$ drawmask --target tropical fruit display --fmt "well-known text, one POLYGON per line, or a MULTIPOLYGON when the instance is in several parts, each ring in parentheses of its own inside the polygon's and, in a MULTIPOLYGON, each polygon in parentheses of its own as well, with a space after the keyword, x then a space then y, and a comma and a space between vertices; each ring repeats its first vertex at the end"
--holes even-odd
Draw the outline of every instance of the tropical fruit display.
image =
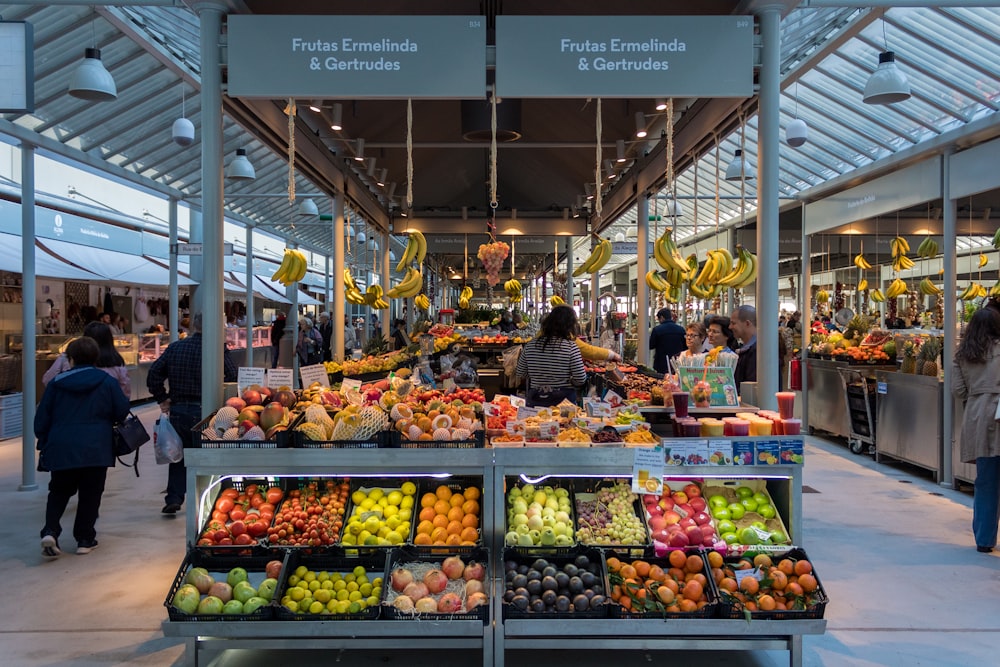
POLYGON ((576 555, 535 557, 525 555, 509 547, 504 553, 504 575, 503 614, 505 618, 530 618, 536 615, 560 615, 587 617, 605 617, 607 613, 605 579, 600 550, 590 548, 576 555))
POLYGON ((198 547, 250 547, 268 539, 268 533, 276 508, 284 499, 284 491, 273 481, 262 480, 258 483, 245 480, 239 483, 239 488, 229 486, 232 482, 227 481, 225 487, 221 489, 212 506, 211 514, 205 523, 196 543, 198 547))
POLYGON ((686 552, 682 550, 671 550, 666 558, 632 559, 611 551, 605 553, 609 584, 612 615, 661 617, 710 617, 718 600, 713 573, 723 565, 723 556, 715 551, 686 552))
POLYGON ((274 517, 272 524, 267 530, 267 539, 270 546, 287 547, 325 547, 337 543, 341 535, 348 497, 349 487, 347 482, 330 479, 305 481, 299 488, 288 491, 288 498, 282 503, 274 517))
POLYGON ((266 620, 272 618, 272 601, 284 571, 287 556, 281 559, 229 557, 212 557, 192 550, 184 560, 165 601, 170 619, 174 621, 241 620, 266 620))
POLYGON ((720 594, 720 615, 729 618, 765 618, 769 619, 796 618, 822 618, 828 600, 812 564, 803 550, 793 549, 782 553, 750 553, 737 557, 726 558, 724 564, 717 570, 713 568, 720 594))
POLYGON ((478 543, 481 513, 481 491, 479 486, 471 485, 463 487, 442 484, 422 494, 413 544, 420 546, 473 546, 478 543))
POLYGON ((243 391, 242 395, 231 397, 212 416, 200 423, 202 442, 219 441, 221 447, 223 441, 257 442, 272 441, 282 432, 286 431, 297 416, 294 409, 299 400, 295 392, 286 387, 275 389, 254 385, 243 391))
POLYGON ((391 619, 416 619, 433 620, 471 616, 485 620, 489 614, 488 550, 480 548, 458 554, 435 556, 419 552, 411 547, 392 551, 388 568, 389 585, 384 587, 382 603, 385 617, 391 619))
POLYGON ((569 547, 575 543, 573 513, 569 490, 562 486, 556 485, 536 486, 532 484, 525 484, 521 486, 513 486, 507 491, 506 502, 507 512, 505 544, 511 547, 569 547))
POLYGON ((378 617, 384 577, 384 558, 351 559, 335 556, 303 556, 285 580, 279 591, 279 606, 276 611, 277 619, 314 620, 370 619, 378 617))
POLYGON ((403 544, 410 537, 417 488, 413 482, 405 481, 398 487, 389 486, 355 487, 350 496, 350 511, 341 536, 341 545, 348 546, 386 547, 403 544))

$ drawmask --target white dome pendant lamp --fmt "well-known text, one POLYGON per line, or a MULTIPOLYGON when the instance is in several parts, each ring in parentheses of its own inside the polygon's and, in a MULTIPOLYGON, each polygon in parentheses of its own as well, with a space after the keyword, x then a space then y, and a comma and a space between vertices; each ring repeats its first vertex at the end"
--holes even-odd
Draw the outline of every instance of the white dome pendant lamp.
POLYGON ((101 60, 101 52, 98 48, 88 47, 85 51, 84 59, 75 69, 70 81, 68 92, 71 96, 88 101, 109 101, 117 99, 117 89, 114 79, 101 60))

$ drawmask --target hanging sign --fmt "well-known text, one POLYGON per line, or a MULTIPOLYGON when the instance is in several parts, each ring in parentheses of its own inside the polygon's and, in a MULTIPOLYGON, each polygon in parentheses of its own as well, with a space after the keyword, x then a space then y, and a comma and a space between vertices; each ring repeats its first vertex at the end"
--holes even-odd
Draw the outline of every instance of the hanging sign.
POLYGON ((228 94, 232 97, 265 98, 329 98, 333 90, 338 98, 448 98, 485 99, 486 21, 483 16, 380 16, 229 15, 228 20, 228 94))
POLYGON ((753 93, 753 18, 748 16, 497 16, 496 21, 496 93, 504 97, 523 98, 654 97, 750 97, 753 93))
POLYGON ((249 387, 254 385, 263 386, 265 385, 266 370, 264 368, 248 367, 238 367, 238 378, 237 382, 238 388, 241 393, 249 387))
MULTIPOLYGON (((677 369, 679 382, 682 390, 691 393, 696 383, 705 380, 710 386, 710 407, 734 407, 740 405, 734 379, 734 369, 729 367, 690 368, 681 367, 677 369)), ((696 402, 693 398, 689 398, 689 406, 694 407, 696 402)))

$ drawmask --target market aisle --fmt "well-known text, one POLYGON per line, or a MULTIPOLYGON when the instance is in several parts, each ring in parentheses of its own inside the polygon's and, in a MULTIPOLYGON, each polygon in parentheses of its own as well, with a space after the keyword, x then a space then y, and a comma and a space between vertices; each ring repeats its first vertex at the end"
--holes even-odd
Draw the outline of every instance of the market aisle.
MULTIPOLYGON (((804 484, 817 492, 803 494, 805 545, 833 601, 827 609, 828 634, 803 640, 806 666, 930 665, 963 667, 972 664, 995 664, 1000 643, 1000 556, 976 553, 970 537, 971 495, 946 489, 888 465, 850 454, 842 445, 809 438, 804 484)), ((7 574, 0 637, 3 663, 20 667, 133 665, 165 667, 183 664, 183 649, 177 640, 163 638, 160 625, 166 614, 161 602, 185 552, 183 522, 160 516, 166 470, 153 464, 148 452, 141 479, 122 467, 111 472, 98 530, 101 548, 86 557, 69 554, 49 564, 40 558, 37 533, 44 507, 46 475, 39 475, 40 491, 20 493, 20 440, 0 442, 0 499, 12 519, 0 527, 0 559, 7 574)), ((214 663, 218 667, 339 664, 348 667, 372 662, 410 667, 480 664, 477 653, 325 653, 231 652, 214 663)), ((584 667, 646 663, 646 653, 587 652, 510 654, 508 664, 528 667, 563 664, 584 667)), ((786 652, 672 652, 669 658, 706 666, 774 667, 788 664, 786 652)), ((150 429, 157 412, 154 404, 136 410, 150 429)))

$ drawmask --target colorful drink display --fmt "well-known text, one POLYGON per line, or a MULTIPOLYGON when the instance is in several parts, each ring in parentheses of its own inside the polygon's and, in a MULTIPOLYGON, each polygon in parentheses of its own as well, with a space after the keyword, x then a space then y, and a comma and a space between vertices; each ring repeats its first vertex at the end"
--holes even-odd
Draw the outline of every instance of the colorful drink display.
POLYGON ((683 418, 688 416, 688 404, 689 396, 688 392, 677 391, 672 393, 672 396, 675 418, 683 418))
POLYGON ((795 392, 777 392, 775 395, 778 403, 779 415, 782 420, 794 419, 795 392))

